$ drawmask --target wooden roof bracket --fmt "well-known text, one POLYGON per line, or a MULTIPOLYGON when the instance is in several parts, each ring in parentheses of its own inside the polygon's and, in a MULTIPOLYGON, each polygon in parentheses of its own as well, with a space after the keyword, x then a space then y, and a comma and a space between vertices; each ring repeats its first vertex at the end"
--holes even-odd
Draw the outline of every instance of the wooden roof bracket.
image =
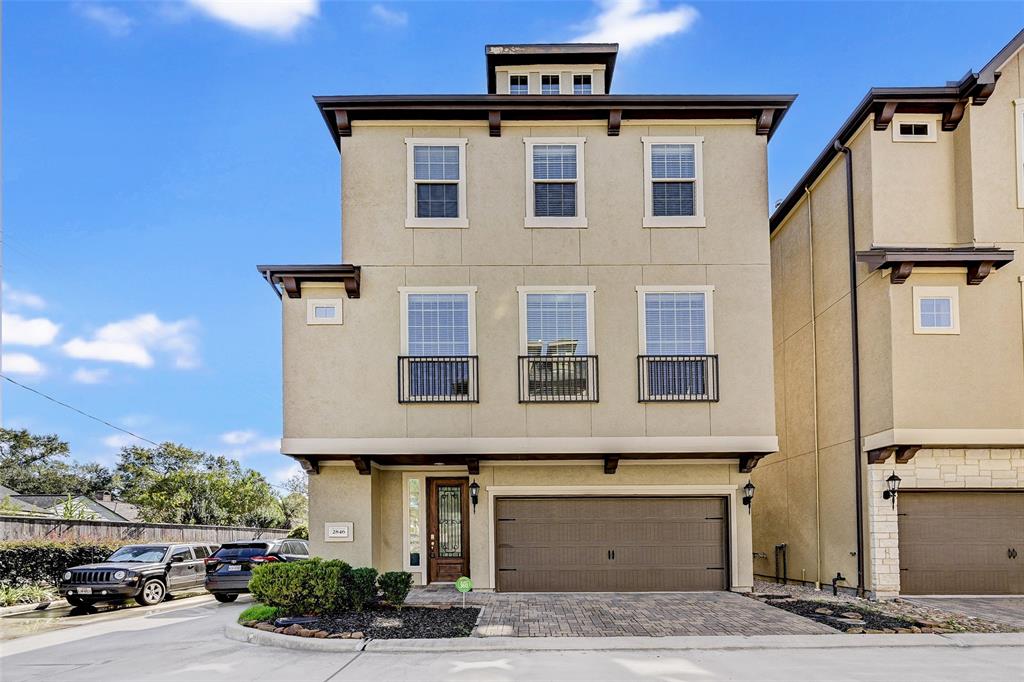
POLYGON ((480 474, 480 460, 477 458, 466 458, 466 463, 469 476, 470 475, 476 476, 480 474))
POLYGON ((319 474, 319 463, 317 459, 306 457, 294 457, 300 466, 307 475, 315 475, 319 474))
POLYGON ((616 474, 619 461, 619 457, 616 455, 606 455, 604 458, 604 474, 616 474))
POLYGON ((501 111, 493 110, 488 112, 489 133, 490 137, 501 137, 501 111))
POLYGON ((776 111, 775 109, 766 108, 761 110, 761 112, 757 120, 756 127, 756 135, 768 135, 771 130, 776 111))
POLYGON ((767 455, 763 454, 758 454, 751 454, 741 455, 739 459, 739 473, 751 473, 761 459, 767 455))
POLYGON ((954 104, 951 110, 944 113, 942 119, 942 130, 946 132, 956 130, 963 117, 966 109, 967 99, 961 99, 954 104))
POLYGON ((979 261, 968 264, 967 269, 967 285, 980 285, 991 272, 994 266, 994 262, 990 261, 979 261))
POLYGON ((874 129, 877 131, 883 131, 887 130, 896 112, 898 103, 894 102, 886 102, 883 106, 882 111, 876 117, 874 121, 874 129))
POLYGON ((622 109, 610 109, 608 119, 607 136, 619 136, 621 127, 622 115, 622 109))
POLYGON ((895 455, 895 463, 900 464, 906 464, 915 456, 922 446, 918 445, 896 445, 873 449, 868 451, 868 464, 881 464, 887 461, 891 456, 895 455))
POLYGON ((910 261, 906 261, 895 264, 890 273, 890 282, 893 284, 904 284, 912 273, 914 265, 914 262, 910 261))
POLYGON ((335 118, 335 122, 339 137, 352 137, 352 128, 348 113, 346 110, 334 110, 335 118))
POLYGON ((371 471, 371 458, 368 456, 355 456, 352 460, 357 470, 360 475, 370 475, 371 471))

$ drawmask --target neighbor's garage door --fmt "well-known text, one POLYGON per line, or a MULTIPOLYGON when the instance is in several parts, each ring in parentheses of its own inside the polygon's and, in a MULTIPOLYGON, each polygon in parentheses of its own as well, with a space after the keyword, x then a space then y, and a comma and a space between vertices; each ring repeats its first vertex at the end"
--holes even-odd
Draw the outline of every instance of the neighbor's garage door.
POLYGON ((898 497, 901 592, 906 594, 1024 594, 1024 492, 923 492, 901 491, 898 497))
POLYGON ((727 589, 728 566, 726 507, 724 498, 664 497, 601 497, 553 498, 500 498, 496 500, 496 571, 498 591, 687 591, 727 589))

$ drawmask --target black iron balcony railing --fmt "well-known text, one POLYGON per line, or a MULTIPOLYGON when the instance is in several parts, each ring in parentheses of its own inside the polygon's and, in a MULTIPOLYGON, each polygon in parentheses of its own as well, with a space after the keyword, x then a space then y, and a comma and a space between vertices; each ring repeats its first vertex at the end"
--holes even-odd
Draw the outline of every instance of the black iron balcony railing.
POLYGON ((638 401, 643 402, 718 402, 719 396, 718 355, 639 355, 638 360, 638 401))
POLYGON ((597 402, 599 397, 598 388, 598 357, 594 355, 528 355, 519 357, 519 402, 597 402))
POLYGON ((431 403, 478 402, 478 356, 398 356, 398 399, 400 403, 431 403))

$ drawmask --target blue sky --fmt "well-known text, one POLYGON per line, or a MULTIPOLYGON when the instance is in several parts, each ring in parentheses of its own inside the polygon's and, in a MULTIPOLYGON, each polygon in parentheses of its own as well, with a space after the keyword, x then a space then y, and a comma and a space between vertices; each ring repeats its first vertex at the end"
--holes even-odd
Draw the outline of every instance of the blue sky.
MULTIPOLYGON (((154 440, 172 440, 233 456, 277 479, 287 476, 289 461, 276 453, 281 420, 279 304, 253 267, 260 262, 336 262, 341 244, 337 152, 310 98, 314 94, 483 92, 486 86, 482 46, 489 42, 544 42, 588 38, 623 42, 613 90, 619 93, 797 93, 801 95, 769 147, 771 200, 781 199, 870 86, 939 85, 987 62, 1024 24, 1024 3, 862 3, 478 2, 297 2, 246 6, 224 0, 112 3, 4 2, 3 79, 4 371, 12 377, 154 440)), ((59 434, 71 441, 76 459, 111 463, 128 438, 6 383, 3 387, 3 424, 59 434)))

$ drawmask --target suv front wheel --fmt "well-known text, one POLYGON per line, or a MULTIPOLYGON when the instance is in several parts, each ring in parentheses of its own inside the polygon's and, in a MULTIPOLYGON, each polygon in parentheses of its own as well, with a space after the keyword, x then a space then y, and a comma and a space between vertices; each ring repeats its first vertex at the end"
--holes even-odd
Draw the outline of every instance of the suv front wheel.
POLYGON ((144 606, 157 604, 163 601, 166 595, 166 589, 162 581, 157 578, 151 578, 145 582, 140 592, 135 598, 137 603, 144 606))

